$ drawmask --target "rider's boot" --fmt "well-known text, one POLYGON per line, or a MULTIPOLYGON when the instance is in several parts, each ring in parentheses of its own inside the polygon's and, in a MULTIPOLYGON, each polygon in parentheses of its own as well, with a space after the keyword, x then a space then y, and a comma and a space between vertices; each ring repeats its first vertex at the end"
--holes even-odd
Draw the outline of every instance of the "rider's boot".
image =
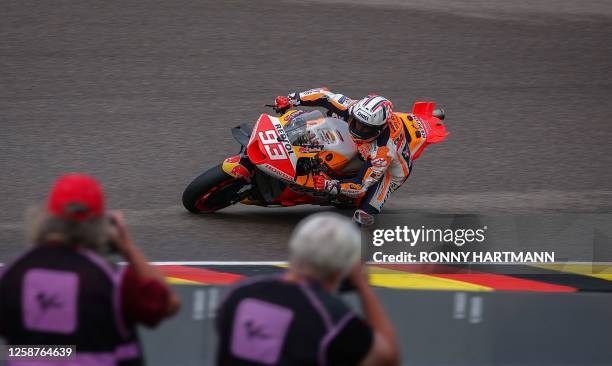
POLYGON ((361 209, 357 209, 354 213, 352 221, 354 222, 360 226, 369 226, 373 225, 375 221, 375 217, 372 215, 361 209))

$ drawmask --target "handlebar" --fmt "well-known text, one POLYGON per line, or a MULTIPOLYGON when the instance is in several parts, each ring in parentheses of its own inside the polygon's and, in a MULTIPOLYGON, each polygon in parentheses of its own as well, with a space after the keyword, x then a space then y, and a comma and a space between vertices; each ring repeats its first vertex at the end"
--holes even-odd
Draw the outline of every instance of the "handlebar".
POLYGON ((278 105, 274 104, 266 104, 263 106, 268 107, 274 109, 275 112, 279 114, 284 114, 291 106, 290 104, 283 107, 279 107, 278 105))

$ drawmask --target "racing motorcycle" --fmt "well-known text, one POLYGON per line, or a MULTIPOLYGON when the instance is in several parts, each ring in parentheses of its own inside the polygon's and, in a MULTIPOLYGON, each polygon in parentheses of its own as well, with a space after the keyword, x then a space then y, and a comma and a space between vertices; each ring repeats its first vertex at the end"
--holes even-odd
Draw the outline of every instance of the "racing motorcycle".
MULTIPOLYGON (((322 173, 334 179, 355 178, 363 164, 346 122, 317 110, 310 111, 291 109, 274 105, 265 105, 274 109, 277 115, 262 113, 252 128, 245 123, 231 129, 233 137, 241 146, 239 153, 225 159, 222 163, 211 168, 194 179, 185 189, 182 198, 183 206, 192 213, 211 213, 237 203, 267 207, 274 206, 292 206, 306 204, 352 208, 358 207, 361 198, 353 198, 316 191, 313 186, 313 175, 322 173)), ((443 141, 448 134, 442 121, 445 116, 444 110, 436 107, 434 102, 416 102, 411 113, 395 113, 399 118, 392 122, 405 124, 408 138, 406 146, 414 161, 428 145, 443 141)))

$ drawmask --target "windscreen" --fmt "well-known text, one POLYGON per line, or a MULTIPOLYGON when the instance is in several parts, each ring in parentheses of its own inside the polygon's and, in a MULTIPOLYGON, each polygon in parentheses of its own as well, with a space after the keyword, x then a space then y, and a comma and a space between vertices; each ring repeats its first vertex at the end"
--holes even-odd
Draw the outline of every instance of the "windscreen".
POLYGON ((306 146, 307 145, 313 145, 314 134, 308 131, 308 122, 321 119, 325 117, 321 111, 316 110, 309 112, 303 113, 293 118, 284 128, 288 138, 292 145, 306 146))

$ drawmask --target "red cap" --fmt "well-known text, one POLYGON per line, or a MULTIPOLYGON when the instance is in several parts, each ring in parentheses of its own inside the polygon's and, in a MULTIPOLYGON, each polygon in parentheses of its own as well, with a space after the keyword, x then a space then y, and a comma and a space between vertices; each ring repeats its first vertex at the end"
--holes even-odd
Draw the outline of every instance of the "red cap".
POLYGON ((61 176, 55 183, 49 194, 48 201, 48 211, 55 216, 79 221, 101 216, 104 210, 104 196, 100 185, 95 179, 87 175, 74 173, 61 176))

